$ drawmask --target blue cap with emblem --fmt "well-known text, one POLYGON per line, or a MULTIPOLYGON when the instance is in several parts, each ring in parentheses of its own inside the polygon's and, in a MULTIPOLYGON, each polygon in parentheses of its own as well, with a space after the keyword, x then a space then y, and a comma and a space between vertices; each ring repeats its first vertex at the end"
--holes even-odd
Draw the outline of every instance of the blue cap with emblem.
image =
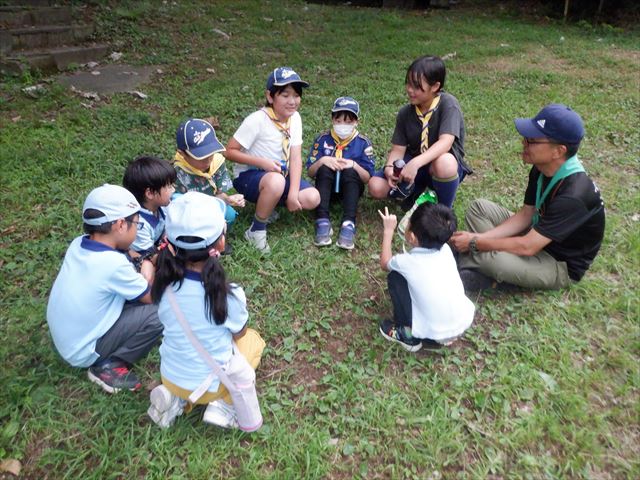
POLYGON ((563 144, 575 145, 580 143, 585 133, 583 122, 579 114, 566 105, 560 104, 549 104, 542 109, 534 118, 518 118, 514 120, 517 131, 525 138, 535 138, 544 137, 563 144))
POLYGON ((298 74, 290 67, 278 67, 271 72, 267 80, 266 85, 266 90, 271 90, 275 86, 283 86, 294 83, 299 83, 303 87, 308 87, 309 83, 302 80, 298 74))
POLYGON ((224 147, 218 140, 214 128, 209 122, 199 119, 188 119, 181 124, 178 129, 176 134, 177 148, 186 152, 188 155, 197 160, 201 160, 217 152, 224 151, 224 147))
POLYGON ((336 99, 332 108, 332 113, 343 111, 347 111, 353 113, 358 119, 360 109, 359 104, 356 100, 351 97, 348 97, 340 97, 336 99))

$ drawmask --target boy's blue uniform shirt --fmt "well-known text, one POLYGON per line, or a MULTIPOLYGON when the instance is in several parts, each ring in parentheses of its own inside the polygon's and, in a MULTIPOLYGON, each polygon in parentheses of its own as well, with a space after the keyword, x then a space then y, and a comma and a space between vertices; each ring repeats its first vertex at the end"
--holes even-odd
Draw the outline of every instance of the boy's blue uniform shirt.
MULTIPOLYGON (((359 134, 342 150, 343 159, 353 160, 371 175, 373 175, 375 168, 375 158, 371 141, 365 135, 359 134)), ((319 159, 325 156, 335 156, 335 149, 336 143, 331 135, 330 131, 325 131, 316 138, 311 148, 306 164, 307 169, 319 159)))
POLYGON ((99 242, 93 241, 87 236, 80 236, 73 240, 66 253, 63 264, 51 290, 47 310, 47 320, 55 346, 62 357, 73 366, 84 367, 91 366, 100 357, 95 351, 97 341, 111 328, 121 315, 125 302, 138 300, 147 293, 149 286, 143 276, 137 273, 125 254, 99 242))
MULTIPOLYGON (((232 286, 232 294, 227 295, 228 315, 223 325, 216 325, 206 312, 204 300, 205 294, 200 273, 187 270, 181 286, 175 284, 171 287, 175 294, 177 302, 195 335, 207 351, 215 360, 224 365, 230 360, 232 352, 232 335, 241 332, 248 320, 248 312, 246 308, 246 298, 243 290, 238 286, 232 286)), ((163 340, 160 347, 161 365, 161 375, 172 383, 184 389, 195 390, 211 372, 210 368, 202 359, 184 333, 169 302, 167 295, 163 295, 158 307, 158 315, 164 327, 163 340)), ((217 378, 209 387, 209 391, 214 392, 218 390, 219 382, 217 378)))
POLYGON ((141 254, 149 252, 159 240, 164 232, 165 228, 165 211, 164 207, 159 207, 157 216, 145 208, 141 208, 139 212, 141 226, 138 227, 136 238, 130 248, 135 251, 141 254))

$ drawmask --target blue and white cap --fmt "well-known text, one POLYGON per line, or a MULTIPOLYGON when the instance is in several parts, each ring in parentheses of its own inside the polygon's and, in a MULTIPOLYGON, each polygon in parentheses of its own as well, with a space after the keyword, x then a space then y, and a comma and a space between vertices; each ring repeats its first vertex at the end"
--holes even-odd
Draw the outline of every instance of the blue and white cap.
POLYGON ((225 219, 224 214, 226 206, 222 199, 198 192, 191 191, 184 194, 171 202, 166 208, 165 230, 169 241, 177 247, 189 250, 193 250, 205 248, 211 245, 223 234, 225 226, 225 219), (184 241, 181 237, 198 237, 200 241, 190 242, 184 241))
POLYGON ((543 137, 548 138, 557 142, 575 145, 580 143, 585 134, 584 125, 580 115, 566 105, 560 104, 549 104, 542 109, 534 118, 518 118, 514 120, 515 126, 520 135, 526 138, 534 138, 543 137))
POLYGON ((213 154, 225 150, 224 146, 218 141, 214 128, 209 122, 199 119, 188 119, 181 124, 178 129, 176 134, 177 148, 184 151, 191 157, 197 160, 203 159, 213 154))
POLYGON ((97 226, 120 219, 128 217, 140 211, 140 205, 132 193, 123 187, 117 185, 105 184, 92 190, 86 198, 83 207, 83 222, 88 225, 97 226), (95 218, 84 218, 84 212, 89 209, 98 210, 105 215, 95 218))
POLYGON ((334 113, 342 111, 347 111, 353 113, 358 119, 360 110, 359 104, 356 100, 351 97, 345 97, 340 97, 335 100, 333 107, 331 111, 334 113))
POLYGON ((267 80, 266 85, 266 90, 271 90, 275 86, 282 86, 294 83, 298 83, 305 88, 309 86, 308 82, 302 80, 298 74, 290 67, 278 67, 271 72, 267 80))

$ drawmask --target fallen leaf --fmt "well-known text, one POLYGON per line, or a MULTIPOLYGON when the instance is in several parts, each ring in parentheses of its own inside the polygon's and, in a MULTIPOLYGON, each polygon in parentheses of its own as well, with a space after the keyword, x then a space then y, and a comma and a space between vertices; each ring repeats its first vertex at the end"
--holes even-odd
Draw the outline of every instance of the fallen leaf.
POLYGON ((149 96, 139 91, 129 91, 128 93, 132 95, 136 96, 141 99, 145 99, 149 96))
POLYGON ((85 66, 90 69, 92 69, 98 66, 99 65, 98 62, 91 61, 91 62, 86 63, 85 66))
POLYGON ((204 118, 204 120, 211 124, 214 128, 215 129, 221 128, 220 127, 220 122, 218 118, 214 116, 212 116, 204 118))
POLYGON ((123 54, 120 52, 112 52, 109 58, 114 61, 117 61, 122 58, 123 54))
POLYGON ((218 29, 215 28, 211 30, 211 31, 220 35, 226 40, 228 40, 230 39, 230 35, 218 29))
POLYGON ((440 58, 442 58, 442 60, 447 60, 453 58, 457 56, 457 52, 453 52, 446 54, 440 58))
POLYGON ((21 462, 15 459, 4 459, 0 464, 0 472, 7 472, 17 477, 20 475, 21 467, 21 462))
POLYGON ((101 74, 101 72, 96 70, 90 72, 91 74, 92 75, 97 76, 101 74))
POLYGON ((11 118, 12 122, 14 122, 14 123, 19 121, 20 119, 21 121, 21 116, 19 115, 11 118))
POLYGON ((215 69, 213 68, 208 68, 205 70, 209 73, 213 74, 215 73, 215 69))

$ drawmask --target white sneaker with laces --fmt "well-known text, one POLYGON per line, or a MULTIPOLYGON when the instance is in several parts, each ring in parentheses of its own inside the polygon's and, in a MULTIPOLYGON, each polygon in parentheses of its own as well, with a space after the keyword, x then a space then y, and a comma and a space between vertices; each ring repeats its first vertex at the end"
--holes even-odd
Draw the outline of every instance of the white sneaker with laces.
POLYGON ((203 422, 211 424, 227 429, 238 428, 238 425, 236 415, 236 411, 233 405, 227 404, 224 400, 220 399, 208 404, 203 416, 203 422))
POLYGON ((175 419, 183 413, 183 409, 186 402, 173 394, 163 385, 159 385, 152 390, 150 394, 150 406, 147 412, 150 418, 161 428, 168 428, 174 423, 175 419))
POLYGON ((267 230, 260 230, 252 231, 249 227, 249 229, 245 231, 245 239, 250 243, 256 247, 259 251, 265 254, 270 253, 270 247, 267 242, 267 230))

